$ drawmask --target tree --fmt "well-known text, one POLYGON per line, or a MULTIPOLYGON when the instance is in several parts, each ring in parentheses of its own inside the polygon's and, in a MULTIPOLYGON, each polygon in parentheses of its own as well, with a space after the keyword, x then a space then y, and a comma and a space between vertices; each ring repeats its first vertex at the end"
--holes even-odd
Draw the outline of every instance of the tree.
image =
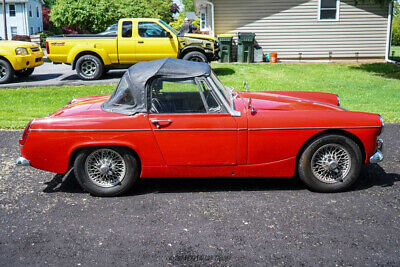
POLYGON ((190 11, 195 11, 194 3, 193 0, 182 0, 182 4, 184 5, 184 10, 185 12, 190 11))
POLYGON ((395 3, 394 7, 392 27, 392 45, 396 46, 400 46, 400 9, 398 1, 397 3, 395 3))
POLYGON ((55 1, 57 0, 44 0, 44 4, 46 5, 43 5, 47 8, 51 8, 54 3, 55 5, 55 1))
POLYGON ((53 6, 49 17, 56 27, 63 27, 67 25, 71 29, 83 33, 93 33, 105 30, 109 26, 115 23, 117 23, 120 18, 135 18, 145 17, 158 18, 162 19, 168 23, 172 21, 171 10, 172 0, 86 0, 57 0, 53 6))

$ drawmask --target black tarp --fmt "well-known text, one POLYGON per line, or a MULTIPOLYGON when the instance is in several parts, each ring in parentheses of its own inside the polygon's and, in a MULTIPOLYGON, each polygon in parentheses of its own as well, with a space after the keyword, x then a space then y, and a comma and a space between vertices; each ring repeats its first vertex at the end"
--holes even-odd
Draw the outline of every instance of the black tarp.
POLYGON ((153 77, 182 79, 202 76, 211 74, 211 67, 206 63, 196 62, 172 58, 166 58, 158 60, 138 63, 130 67, 121 79, 121 83, 125 79, 127 83, 127 87, 123 94, 129 94, 133 100, 122 104, 118 102, 120 98, 121 93, 118 89, 119 85, 107 101, 103 103, 102 107, 104 111, 112 112, 130 115, 137 113, 143 113, 147 112, 147 96, 146 85, 153 77))

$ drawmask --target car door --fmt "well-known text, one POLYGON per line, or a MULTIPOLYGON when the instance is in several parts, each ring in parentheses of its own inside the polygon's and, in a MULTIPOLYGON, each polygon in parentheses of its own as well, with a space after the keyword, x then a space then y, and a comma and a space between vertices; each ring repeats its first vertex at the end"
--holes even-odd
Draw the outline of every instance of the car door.
POLYGON ((178 45, 178 41, 176 36, 168 31, 162 26, 156 22, 146 21, 138 21, 138 33, 136 37, 135 45, 136 49, 135 57, 137 62, 155 60, 163 58, 170 57, 176 58, 179 52, 178 45))
POLYGON ((119 63, 122 64, 131 64, 135 63, 135 41, 133 33, 133 30, 134 24, 132 20, 124 20, 120 22, 120 25, 118 33, 118 55, 119 63))
POLYGON ((155 79, 150 86, 151 96, 149 115, 149 120, 166 165, 173 166, 218 166, 235 165, 237 162, 237 152, 238 138, 237 123, 234 117, 227 113, 212 91, 201 91, 205 88, 200 89, 200 85, 209 87, 205 80, 185 79, 187 80, 175 80, 155 79))

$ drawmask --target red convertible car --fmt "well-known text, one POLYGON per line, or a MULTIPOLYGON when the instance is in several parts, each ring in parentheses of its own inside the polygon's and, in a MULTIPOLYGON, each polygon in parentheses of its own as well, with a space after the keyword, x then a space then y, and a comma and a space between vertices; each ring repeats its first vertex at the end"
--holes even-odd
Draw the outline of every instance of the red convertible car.
POLYGON ((377 114, 347 111, 341 107, 337 95, 326 93, 290 91, 237 91, 222 84, 208 64, 169 58, 160 60, 135 64, 125 73, 111 96, 95 96, 74 99, 66 106, 45 118, 40 118, 29 122, 20 140, 21 156, 17 161, 17 165, 29 166, 56 173, 65 173, 73 168, 78 182, 87 191, 98 196, 113 196, 121 194, 130 189, 139 178, 156 177, 291 177, 297 174, 308 187, 318 192, 335 192, 348 189, 358 177, 363 164, 376 163, 383 159, 382 150, 383 143, 379 136, 383 129, 383 119, 377 114))

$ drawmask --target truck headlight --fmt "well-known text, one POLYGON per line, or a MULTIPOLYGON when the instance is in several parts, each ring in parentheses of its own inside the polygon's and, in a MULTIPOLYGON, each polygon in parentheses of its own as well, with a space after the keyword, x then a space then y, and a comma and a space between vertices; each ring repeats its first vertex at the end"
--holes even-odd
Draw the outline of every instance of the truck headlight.
POLYGON ((24 48, 18 47, 20 48, 16 48, 15 51, 16 55, 28 55, 28 50, 25 48, 24 48))

